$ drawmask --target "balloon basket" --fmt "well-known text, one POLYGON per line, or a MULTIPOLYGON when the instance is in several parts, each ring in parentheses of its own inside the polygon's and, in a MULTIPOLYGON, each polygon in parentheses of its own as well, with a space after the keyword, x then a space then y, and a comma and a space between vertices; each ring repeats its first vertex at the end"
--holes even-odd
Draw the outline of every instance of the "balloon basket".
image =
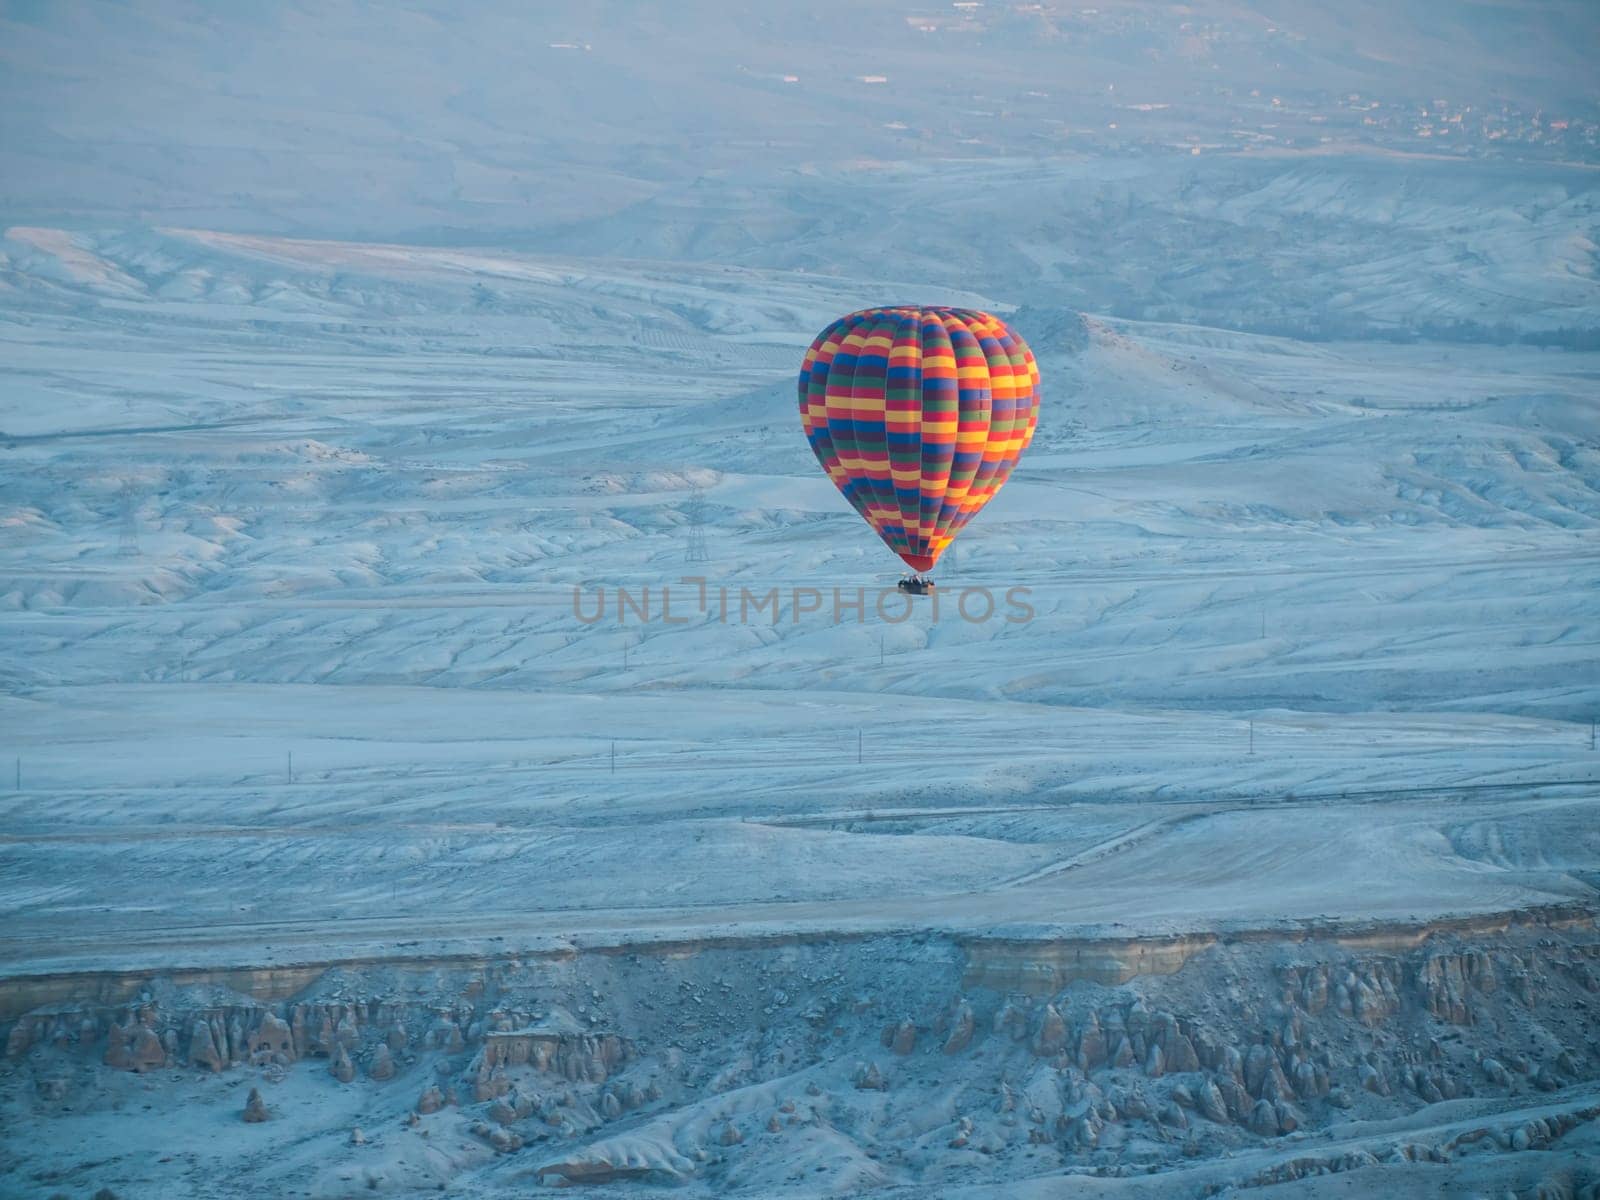
POLYGON ((936 590, 936 583, 931 579, 913 576, 901 579, 897 585, 898 590, 903 593, 913 595, 926 595, 936 590))

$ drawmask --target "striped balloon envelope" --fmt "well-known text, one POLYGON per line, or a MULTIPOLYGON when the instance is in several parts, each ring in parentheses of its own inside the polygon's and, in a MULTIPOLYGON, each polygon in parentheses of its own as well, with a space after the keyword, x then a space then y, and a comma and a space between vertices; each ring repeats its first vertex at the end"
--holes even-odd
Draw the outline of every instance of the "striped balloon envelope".
POLYGON ((802 423, 813 452, 837 488, 894 552, 917 572, 930 571, 954 538, 1007 480, 1037 425, 1039 372, 1032 352, 1000 319, 981 311, 941 307, 899 306, 867 309, 839 318, 818 335, 805 355, 797 383, 802 423))

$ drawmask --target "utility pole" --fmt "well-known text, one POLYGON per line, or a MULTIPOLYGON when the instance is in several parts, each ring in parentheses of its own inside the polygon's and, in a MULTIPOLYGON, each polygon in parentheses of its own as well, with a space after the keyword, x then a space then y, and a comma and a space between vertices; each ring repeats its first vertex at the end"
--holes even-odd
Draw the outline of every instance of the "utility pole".
POLYGON ((294 783, 292 751, 286 752, 286 782, 290 784, 294 783))
POLYGON ((1260 615, 1260 639, 1264 640, 1266 636, 1266 607, 1263 605, 1260 615))
POLYGON ((863 761, 863 732, 858 728, 858 765, 863 761))
POLYGON ((626 643, 623 644, 623 669, 626 671, 629 665, 628 651, 628 647, 626 643))
POLYGON ((884 634, 880 632, 880 668, 884 665, 885 660, 884 639, 884 634))
POLYGON ((610 772, 614 775, 616 768, 616 743, 613 739, 610 744, 610 772))
POLYGON ((1254 755, 1253 719, 1248 721, 1248 754, 1254 755))
POLYGON ((1593 751, 1596 749, 1596 718, 1591 717, 1591 727, 1590 750, 1593 751))

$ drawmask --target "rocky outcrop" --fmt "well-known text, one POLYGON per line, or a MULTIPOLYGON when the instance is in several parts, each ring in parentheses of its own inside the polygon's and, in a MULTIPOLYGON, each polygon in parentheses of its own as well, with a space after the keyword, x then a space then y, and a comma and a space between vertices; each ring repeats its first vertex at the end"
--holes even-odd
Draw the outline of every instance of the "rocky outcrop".
POLYGON ((1333 1003, 1340 1014, 1351 1017, 1369 1027, 1375 1027, 1397 1012, 1400 1006, 1398 963, 1392 959, 1385 958, 1369 961, 1347 970, 1333 990, 1333 1003))
POLYGON ((393 1078, 395 1071, 395 1067, 389 1047, 386 1043, 380 1043, 373 1051, 368 1061, 367 1070, 368 1077, 376 1081, 386 1081, 393 1078))
POLYGON ((37 1095, 41 1100, 49 1102, 59 1102, 67 1099, 70 1089, 70 1082, 67 1077, 59 1075, 53 1075, 38 1079, 36 1086, 37 1095))
POLYGON ((204 1067, 214 1072, 221 1072, 226 1065, 224 1057, 217 1047, 211 1025, 207 1020, 197 1020, 191 1039, 189 1057, 192 1065, 204 1067))
POLYGON ((1103 1065, 1107 1059, 1107 1047, 1103 1030, 1100 1025, 1097 1012, 1091 1009, 1079 1030, 1076 1051, 1076 1060, 1079 1071, 1087 1072, 1103 1065))
POLYGON ((1231 1075, 1219 1074, 1214 1077, 1212 1082, 1222 1099, 1229 1119, 1237 1122, 1245 1120, 1251 1112, 1253 1102, 1248 1092, 1231 1075))
MULTIPOLYGON (((511 968, 450 994, 437 975, 400 997, 365 994, 358 973, 324 980, 315 999, 290 1000, 274 1011, 221 991, 187 996, 162 987, 113 1008, 30 1013, 10 1029, 8 1043, 27 1047, 5 1067, 50 1105, 75 1106, 91 1093, 81 1082, 98 1057, 119 1070, 190 1064, 211 1073, 243 1058, 261 1064, 268 1082, 311 1054, 338 1078, 404 1079, 418 1099, 408 1133, 382 1118, 384 1155, 397 1139, 446 1138, 459 1124, 417 1117, 451 1105, 457 1092, 475 1106, 459 1125, 501 1154, 539 1142, 573 1148, 544 1177, 671 1180, 678 1167, 651 1167, 682 1129, 690 1168, 716 1182, 749 1175, 753 1155, 805 1147, 817 1131, 858 1142, 862 1160, 900 1153, 897 1139, 928 1136, 1000 1177, 1033 1145, 1078 1158, 1073 1169, 1119 1171, 1127 1154, 1165 1170, 1184 1156, 1217 1154, 1342 1123, 1375 1129, 1423 1106, 1474 1094, 1523 1096, 1543 1107, 1569 1101, 1562 1089, 1600 1074, 1585 1032, 1597 955, 1576 934, 1479 950, 1442 940, 1392 955, 1308 941, 1281 947, 1219 946, 1177 975, 1033 996, 965 987, 955 970, 941 989, 883 959, 818 968, 815 957, 846 951, 805 950, 754 986, 695 957, 639 964, 624 954, 606 957, 593 986, 574 987, 569 968, 511 968), (923 1118, 924 1090, 947 1077, 961 1106, 923 1118), (604 980, 631 970, 642 980, 613 1011, 604 980), (781 1081, 799 1074, 806 1095, 784 1100, 781 1081), (628 1115, 666 1093, 667 1103, 635 1120, 628 1115)), ((1505 1137, 1530 1146, 1553 1140, 1529 1119, 1505 1137)), ((394 1109, 379 1088, 361 1088, 344 1100, 394 1109)), ((1273 1149, 1297 1157, 1317 1140, 1296 1138, 1273 1149)), ((1427 1156, 1446 1150, 1395 1145, 1382 1151, 1427 1156)))
POLYGON ((908 1056, 915 1050, 917 1033, 916 1025, 908 1019, 900 1022, 886 1031, 884 1045, 897 1056, 908 1056))
POLYGON ((1020 1041, 1027 1037, 1028 1021, 1026 1007, 1008 998, 996 1013, 993 1026, 996 1035, 1005 1037, 1013 1041, 1020 1041))
MULTIPOLYGON (((474 1069, 483 1084, 498 1067, 529 1065, 540 1071, 556 1075, 570 1082, 603 1083, 631 1059, 632 1052, 628 1042, 616 1034, 599 1032, 583 1033, 535 1025, 521 1028, 483 1030, 484 1049, 474 1069)), ((455 1039, 448 1026, 436 1026, 428 1037, 448 1052, 455 1039)))
POLYGON ((888 1086, 886 1079, 876 1063, 869 1063, 858 1067, 853 1078, 854 1086, 859 1090, 865 1090, 886 1091, 888 1086))
POLYGON ((626 1058, 626 1047, 622 1040, 614 1035, 584 1035, 574 1038, 562 1039, 557 1045, 554 1058, 553 1071, 568 1080, 602 1084, 626 1058))
POLYGON ((260 1123, 271 1119, 271 1115, 258 1089, 252 1088, 249 1093, 242 1115, 243 1120, 247 1123, 260 1123))
POLYGON ((491 1056, 487 1052, 477 1060, 477 1065, 474 1071, 473 1096, 475 1102, 482 1102, 494 1099, 505 1094, 509 1090, 510 1082, 503 1067, 492 1064, 491 1056))
POLYGON ((122 1070, 132 1069, 129 1053, 129 1031, 113 1019, 107 1038, 107 1045, 102 1061, 106 1066, 122 1070))
POLYGON ((1245 1123, 1250 1132, 1265 1138, 1276 1137, 1280 1132, 1278 1117, 1275 1107, 1270 1101, 1264 1099, 1257 1102, 1251 1111, 1245 1123))
POLYGON ((1422 1003, 1429 1013, 1438 1019, 1460 1025, 1475 1023, 1473 993, 1493 991, 1498 985, 1493 964, 1487 952, 1479 951, 1430 955, 1417 967, 1415 985, 1422 1003))
POLYGON ((247 1046, 248 1059, 252 1064, 261 1065, 272 1063, 287 1065, 297 1060, 293 1039, 293 1033, 288 1023, 270 1012, 265 1014, 254 1032, 249 1035, 247 1046))
POLYGON ((975 1016, 971 1005, 963 1000, 951 1023, 949 1034, 942 1048, 942 1052, 947 1055, 957 1054, 968 1048, 972 1042, 975 1030, 975 1016))
POLYGON ((465 1042, 459 1024, 447 1015, 441 1014, 427 1033, 425 1041, 426 1046, 431 1049, 440 1049, 448 1053, 458 1053, 465 1049, 465 1042))
POLYGON ((127 1052, 127 1062, 128 1068, 137 1072, 145 1072, 160 1069, 168 1064, 168 1053, 160 1038, 154 1030, 146 1025, 139 1025, 133 1032, 127 1052))
POLYGON ((1151 1078, 1158 1078, 1165 1074, 1165 1058, 1161 1047, 1157 1044, 1151 1044, 1145 1056, 1144 1073, 1151 1078))
POLYGON ((618 1139, 598 1143, 562 1159, 538 1167, 537 1175, 542 1180, 560 1185, 596 1185, 630 1181, 680 1185, 696 1174, 696 1161, 681 1153, 666 1139, 618 1139))
POLYGON ((329 1067, 330 1073, 341 1083, 351 1083, 355 1077, 355 1067, 345 1047, 337 1044, 333 1060, 329 1067))
POLYGON ((9 1059, 19 1058, 33 1046, 35 1027, 32 1019, 23 1017, 14 1024, 7 1038, 4 1056, 9 1059))
POLYGON ((1060 1013, 1053 1004, 1047 1003, 1044 1007, 1032 1043, 1032 1050, 1035 1055, 1041 1057, 1053 1056, 1063 1049, 1067 1040, 1067 1026, 1060 1013))
POLYGON ((509 1154, 521 1149, 525 1143, 523 1137, 515 1131, 502 1125, 492 1125, 481 1121, 473 1123, 470 1127, 470 1132, 491 1147, 499 1154, 509 1154))

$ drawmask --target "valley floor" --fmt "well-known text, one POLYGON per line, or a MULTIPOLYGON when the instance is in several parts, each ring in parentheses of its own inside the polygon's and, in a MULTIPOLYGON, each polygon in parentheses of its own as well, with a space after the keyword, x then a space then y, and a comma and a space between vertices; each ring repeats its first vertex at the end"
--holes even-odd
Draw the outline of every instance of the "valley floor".
MULTIPOLYGON (((512 1195, 538 1183, 587 1182, 600 1195, 1172 1196, 1593 1195, 1597 1091, 1600 635, 1600 444, 1593 354, 1504 346, 1311 343, 1190 324, 1087 318, 1042 302, 1016 315, 1045 370, 1045 414, 1025 464, 940 570, 943 610, 875 606, 897 566, 816 470, 795 418, 791 373, 806 342, 832 316, 881 297, 844 275, 148 231, 103 235, 10 231, 0 321, 9 385, 0 420, 0 870, 0 1195, 170 1195, 512 1195), (615 589, 653 596, 651 621, 617 610, 615 589), (961 592, 997 600, 995 617, 963 619, 961 592), (273 1119, 239 1119, 253 1087, 273 1119), (866 597, 836 620, 832 594, 866 597)), ((1004 307, 1004 299, 949 292, 927 299, 1004 307)))

